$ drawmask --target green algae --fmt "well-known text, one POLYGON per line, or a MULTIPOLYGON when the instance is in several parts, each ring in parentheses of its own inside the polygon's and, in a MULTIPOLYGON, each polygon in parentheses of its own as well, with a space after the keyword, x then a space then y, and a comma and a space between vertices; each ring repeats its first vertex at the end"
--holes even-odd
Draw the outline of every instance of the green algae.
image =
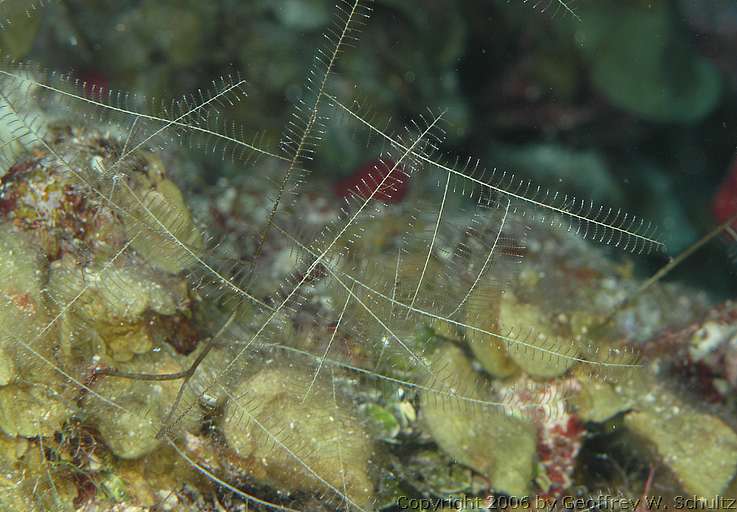
POLYGON ((0 287, 7 295, 27 295, 35 304, 41 301, 41 289, 45 281, 45 265, 44 256, 39 249, 33 242, 31 238, 21 233, 11 225, 3 222, 0 226, 0 263, 4 271, 0 274, 0 287))
MULTIPOLYGON (((5 217, 0 229, 0 322, 7 327, 0 340, 0 429, 18 444, 28 437, 54 451, 53 459, 28 458, 39 450, 35 448, 13 463, 25 481, 3 505, 7 510, 29 510, 37 506, 45 510, 72 509, 71 502, 79 492, 84 497, 86 481, 97 481, 98 499, 127 500, 129 494, 113 492, 107 483, 121 480, 114 467, 115 460, 140 459, 153 452, 160 452, 162 440, 157 437, 169 408, 177 396, 181 382, 174 380, 160 381, 151 386, 149 382, 115 377, 89 378, 91 369, 101 365, 138 373, 174 373, 183 370, 188 359, 171 348, 165 341, 181 335, 171 331, 172 318, 185 325, 191 315, 190 291, 185 279, 159 269, 133 248, 133 239, 127 239, 125 224, 102 197, 83 195, 80 181, 89 172, 109 165, 115 140, 82 129, 57 127, 53 132, 60 154, 75 154, 76 160, 94 167, 73 172, 45 157, 41 149, 32 157, 26 154, 2 179, 5 217), (70 453, 65 438, 90 443, 89 428, 104 457, 96 461, 70 453), (71 469, 84 476, 72 479, 66 474, 71 469), (50 485, 51 491, 44 497, 43 490, 50 485)), ((181 194, 173 183, 158 176, 158 192, 184 208, 181 194)), ((192 414, 178 418, 182 430, 196 430, 202 418, 197 407, 192 414)), ((190 392, 182 395, 187 404, 197 403, 190 392)), ((179 486, 184 479, 169 482, 168 488, 179 486)))
MULTIPOLYGON (((63 258, 52 263, 49 275, 48 293, 56 303, 69 304, 75 297, 80 296, 67 311, 64 324, 66 329, 62 341, 67 353, 80 355, 91 350, 108 354, 112 361, 129 361, 134 355, 148 352, 153 348, 157 330, 148 322, 152 314, 163 316, 182 314, 189 306, 186 283, 182 280, 160 275, 143 265, 135 269, 129 266, 93 266, 80 268, 72 258, 63 258)), ((123 257, 121 263, 125 263, 127 258, 123 257)))
POLYGON ((578 350, 574 343, 566 343, 555 328, 555 322, 535 304, 523 303, 511 292, 502 293, 481 287, 477 291, 477 297, 472 298, 472 306, 467 309, 466 322, 477 329, 467 329, 466 335, 470 347, 487 372, 498 378, 509 377, 521 371, 529 375, 540 378, 554 378, 565 374, 576 362, 578 350), (500 334, 496 336, 487 335, 481 330, 500 334))
MULTIPOLYGON (((84 406, 83 414, 98 429, 103 440, 115 455, 124 459, 135 459, 151 453, 161 445, 162 439, 157 435, 164 426, 169 407, 173 404, 179 392, 180 382, 176 380, 168 380, 151 383, 146 381, 113 377, 102 378, 95 391, 108 399, 104 402, 93 397, 88 399, 84 406)), ((119 371, 149 374, 167 374, 176 373, 185 369, 181 357, 177 357, 167 345, 156 350, 136 356, 128 362, 116 365, 119 371)), ((202 417, 198 409, 194 408, 179 421, 179 426, 183 431, 195 430, 202 417)), ((185 404, 191 404, 195 399, 190 391, 185 391, 183 399, 185 404)))
MULTIPOLYGON (((522 375, 555 385, 571 374, 581 378, 581 400, 572 402, 582 418, 598 423, 632 407, 632 401, 614 402, 619 389, 586 378, 585 366, 573 357, 590 355, 585 350, 561 354, 560 333, 582 332, 598 318, 596 311, 570 307, 578 298, 543 309, 534 298, 551 285, 540 271, 535 279, 522 276, 518 291, 498 294, 492 285, 480 287, 465 307, 465 323, 495 333, 499 326, 530 327, 544 338, 518 336, 504 343, 492 336, 476 336, 479 331, 443 321, 431 322, 432 328, 411 318, 405 325, 412 347, 430 358, 435 372, 432 390, 419 391, 420 431, 456 462, 453 473, 444 479, 436 478, 428 488, 442 495, 471 491, 474 473, 485 475, 494 490, 521 496, 532 494, 544 480, 537 461, 536 428, 523 412, 462 406, 451 397, 439 397, 433 390, 455 388, 468 398, 492 400, 495 381, 510 381, 509 386, 523 385, 513 378, 522 375), (542 358, 534 348, 554 351, 558 357, 542 358), (490 376, 477 371, 477 361, 490 376), (477 360, 463 350, 465 343, 477 360)), ((184 408, 190 412, 175 427, 187 444, 200 432, 206 410, 225 443, 216 450, 223 470, 235 479, 248 477, 267 487, 295 495, 325 491, 325 482, 336 488, 349 485, 351 498, 363 505, 375 500, 373 469, 382 466, 373 439, 406 447, 406 431, 394 411, 372 403, 362 411, 379 424, 381 433, 370 435, 351 406, 334 399, 333 391, 319 378, 311 389, 311 374, 295 366, 250 367, 236 379, 211 385, 232 357, 232 350, 213 349, 185 394, 184 408), (202 391, 213 398, 197 398, 202 391), (204 411, 197 402, 208 402, 204 411)), ((48 277, 47 292, 53 303, 52 312, 62 304, 61 355, 78 371, 100 361, 122 371, 162 374, 185 370, 202 348, 185 357, 164 345, 155 327, 166 317, 189 315, 191 295, 185 280, 177 274, 186 267, 160 265, 152 255, 130 243, 131 254, 123 253, 111 264, 95 260, 82 265, 68 252, 47 266, 43 257, 27 258, 25 276, 37 276, 24 291, 32 294, 48 277)), ((47 425, 38 422, 30 405, 22 422, 6 427, 10 435, 50 435, 62 428, 62 423, 75 414, 99 432, 99 438, 115 457, 112 465, 105 464, 104 485, 114 500, 150 500, 150 490, 135 491, 120 482, 139 481, 144 461, 165 449, 157 435, 165 423, 165 417, 178 392, 180 381, 146 382, 100 375, 92 390, 127 409, 122 412, 88 394, 80 403, 80 410, 64 410, 47 425)), ((290 331, 294 347, 319 348, 329 330, 290 331)), ((406 258, 401 274, 416 275, 426 260, 406 258)), ((164 180, 146 174, 135 187, 154 191, 164 180)), ((411 300, 417 282, 406 281, 395 291, 406 302, 411 300)), ((395 354, 397 374, 414 368, 405 354, 395 354)), ((137 227, 163 240, 154 224, 126 224, 129 233, 137 227)), ((453 299, 446 285, 426 291, 432 299, 444 292, 453 299)), ((34 252, 20 237, 16 251, 34 252)), ((161 485, 174 487, 187 479, 184 475, 161 485)), ((439 262, 429 259, 430 273, 437 274, 439 262)), ((392 316, 385 303, 374 314, 392 316)), ((238 313, 249 317, 254 310, 242 306, 238 313)), ((630 395, 645 394, 643 389, 632 385, 630 395)), ((367 357, 376 357, 373 347, 364 350, 367 357)), ((15 389, 7 386, 7 394, 12 398, 15 389)), ((21 232, 9 228, 11 238, 21 232)), ((102 247, 109 259, 110 246, 102 247)))
MULTIPOLYGON (((499 378, 508 377, 518 372, 519 368, 510 356, 503 341, 474 330, 469 330, 464 334, 474 355, 490 375, 499 378)), ((466 323, 490 332, 497 332, 499 324, 499 312, 502 295, 496 286, 492 284, 478 287, 469 301, 469 305, 466 309, 466 323)))
POLYGON ((389 440, 396 438, 401 429, 401 426, 399 421, 394 414, 385 408, 377 404, 367 404, 366 413, 378 433, 376 437, 380 439, 389 440))
POLYGON ((33 341, 36 349, 48 354, 49 347, 47 337, 42 335, 45 317, 45 312, 42 291, 47 276, 47 267, 42 254, 29 238, 6 223, 1 223, 0 231, 0 325, 13 326, 13 330, 4 330, 0 335, 0 378, 3 386, 19 379, 37 380, 33 374, 33 367, 16 340, 33 341))
POLYGON ((562 375, 576 363, 575 359, 578 354, 576 346, 572 343, 568 344, 551 327, 554 323, 546 317, 536 305, 521 303, 511 293, 507 293, 502 298, 500 309, 500 324, 507 329, 512 329, 520 343, 510 343, 507 349, 510 358, 526 372, 534 377, 550 378, 562 375))
POLYGON ((61 429, 62 424, 74 413, 76 408, 73 403, 66 400, 53 388, 47 385, 34 385, 10 384, 0 387, 0 427, 7 435, 28 437, 43 436, 50 436, 61 429))
POLYGON ((9 512, 26 512, 30 510, 48 510, 61 511, 74 510, 74 500, 76 496, 76 489, 73 482, 73 473, 66 468, 52 465, 45 457, 41 444, 37 441, 29 441, 23 438, 0 436, 0 508, 9 512))
POLYGON ((131 185, 118 191, 117 200, 122 207, 139 214, 124 216, 123 222, 132 240, 132 247, 149 263, 158 269, 175 275, 193 265, 203 248, 203 239, 193 223, 190 211, 186 206, 181 192, 173 182, 164 178, 162 166, 158 160, 150 156, 147 173, 136 175, 131 185))
POLYGON ((673 405, 670 407, 657 410, 633 411, 625 416, 625 423, 633 432, 650 442, 655 448, 659 457, 667 467, 671 469, 681 484, 684 491, 702 498, 722 495, 737 472, 737 434, 726 423, 714 416, 698 412, 686 406, 673 405))
MULTIPOLYGON (((511 416, 500 411, 455 407, 451 401, 423 393, 420 397, 422 418, 433 438, 444 451, 461 463, 487 476, 494 489, 516 496, 524 496, 530 492, 536 451, 535 429, 529 421, 511 416)), ((470 362, 461 349, 454 345, 446 343, 433 354, 433 358, 445 367, 447 374, 443 379, 453 383, 453 387, 476 394, 476 398, 486 398, 474 378, 475 373, 470 362)))
POLYGON ((227 445, 237 454, 242 470, 249 472, 275 488, 296 491, 321 492, 326 481, 329 486, 345 488, 347 496, 361 507, 367 506, 373 499, 374 484, 370 475, 370 463, 375 456, 373 444, 352 411, 336 403, 331 391, 320 380, 310 387, 311 375, 295 368, 266 368, 242 382, 233 390, 223 416, 221 426, 227 445), (303 400, 295 400, 301 393, 303 400))
POLYGON ((607 382, 603 382, 593 378, 586 374, 583 374, 578 377, 582 380, 582 390, 573 398, 572 402, 582 420, 599 423, 603 423, 618 414, 628 410, 633 406, 634 402, 630 397, 623 396, 622 392, 617 392, 614 385, 607 382))

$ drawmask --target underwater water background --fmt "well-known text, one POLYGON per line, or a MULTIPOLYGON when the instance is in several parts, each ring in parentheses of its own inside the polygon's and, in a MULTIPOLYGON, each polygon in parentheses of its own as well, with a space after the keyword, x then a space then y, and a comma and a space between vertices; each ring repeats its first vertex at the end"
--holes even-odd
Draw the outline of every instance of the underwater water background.
MULTIPOLYGON (((34 140, 0 176, 0 219, 14 228, 0 227, 0 247, 31 255, 18 233, 44 224, 31 214, 68 206, 51 192, 23 211, 17 199, 49 183, 84 189, 59 170, 87 159, 97 187, 75 196, 65 229, 94 226, 112 241, 39 242, 47 253, 38 266, 61 280, 43 286, 51 300, 28 339, 59 336, 31 367, 65 377, 45 386, 72 404, 66 412, 48 408, 57 425, 17 427, 0 395, 0 430, 37 448, 56 464, 46 480, 75 482, 59 486, 56 509, 37 499, 36 510, 92 510, 98 498, 165 511, 170 496, 139 483, 149 464, 156 484, 196 510, 406 510, 396 496, 452 500, 458 496, 555 495, 573 481, 592 493, 611 483, 629 497, 647 492, 654 470, 663 495, 699 493, 717 479, 730 497, 736 488, 737 444, 734 391, 737 387, 737 309, 709 307, 736 298, 737 234, 728 228, 678 266, 658 290, 628 310, 610 333, 606 325, 637 285, 737 211, 737 4, 729 0, 532 0, 373 0, 366 23, 350 30, 327 76, 309 75, 316 49, 341 35, 334 0, 54 0, 36 3, 0 1, 0 47, 9 59, 39 64, 0 76, 1 105, 11 134, 20 134, 16 94, 33 98, 48 80, 56 121, 66 113, 85 129, 55 128, 34 140), (145 129, 194 105, 207 104, 213 82, 217 90, 236 85, 238 101, 218 103, 217 126, 262 148, 280 148, 289 156, 233 159, 215 136, 189 144, 187 132, 209 123, 192 115, 160 147, 161 158, 133 155, 121 175, 93 174, 132 147, 148 151, 145 129), (423 167, 411 149, 437 123, 443 133, 416 152, 468 171, 467 154, 499 174, 500 200, 466 193, 463 174, 411 172, 395 191, 367 194, 379 169, 423 167), (508 191, 528 196, 536 188, 558 192, 563 235, 523 212, 511 211, 508 191), (291 160, 290 121, 314 91, 322 83, 315 104, 330 111, 291 160), (586 214, 647 253, 639 255, 597 244, 581 214, 590 200, 627 214, 586 214), (648 237, 627 226, 630 214, 654 223, 667 250, 649 252, 648 237), (125 91, 115 101, 88 114, 78 100, 102 90, 125 91), (667 455, 645 457, 627 436, 636 431, 663 434, 650 441, 667 455), (497 427, 465 402, 513 411, 497 427), (629 341, 642 352, 645 377, 630 379, 629 341), (310 169, 291 189, 279 183, 287 166, 310 169), (670 459, 688 460, 683 466, 662 462, 681 436, 695 440, 670 459), (129 269, 140 263, 141 275, 99 279, 108 267, 129 269), (495 254, 501 261, 487 289, 478 283, 495 254), (489 437, 496 467, 473 449, 489 437), (500 336, 492 317, 506 314, 513 330, 500 336), (151 374, 181 374, 151 392, 151 374), (95 393, 130 410, 91 405, 95 393), (341 428, 355 466, 343 468, 341 428), (98 120, 108 115, 125 119, 114 131, 98 120), (468 253, 453 250, 462 233, 469 234, 468 253), (584 225, 592 244, 567 235, 584 225), (337 213, 353 192, 360 206, 337 213), (337 423, 338 441, 319 437, 337 423), (382 140, 384 127, 406 146, 382 140), (313 411, 329 404, 329 422, 313 411), (195 467, 205 478, 178 477, 195 467), (400 264, 401 249, 418 252, 400 264), (529 257, 531 271, 514 266, 529 257), (703 449, 703 471, 693 469, 703 449)), ((0 321, 25 323, 26 304, 14 297, 0 304, 0 321)), ((24 354, 0 389, 32 382, 24 354)), ((0 280, 0 293, 32 273, 6 259, 8 282, 0 280)), ((0 362, 13 359, 1 350, 13 334, 2 333, 0 362)))
MULTIPOLYGON (((446 149, 479 157, 488 165, 515 172, 542 185, 621 208, 657 223, 673 255, 714 226, 713 201, 733 162, 735 146, 735 7, 730 1, 572 2, 575 18, 557 1, 519 2, 490 1, 456 2, 440 0, 417 5, 407 2, 379 1, 359 43, 338 61, 338 76, 359 85, 359 94, 371 109, 402 124, 428 109, 446 109, 446 149)), ((247 80, 250 99, 239 113, 247 126, 278 134, 299 94, 312 53, 331 17, 331 1, 93 2, 70 0, 53 7, 33 39, 33 49, 24 55, 57 70, 70 70, 83 79, 155 98, 175 97, 207 86, 212 78, 236 70, 247 80)), ((732 267, 719 244, 711 244, 683 266, 677 277, 711 288, 720 296, 727 297, 734 283, 732 267)), ((358 142, 346 137, 323 140, 316 172, 331 180, 345 176, 363 164, 358 142)), ((211 169, 205 180, 211 183, 228 170, 211 169)))

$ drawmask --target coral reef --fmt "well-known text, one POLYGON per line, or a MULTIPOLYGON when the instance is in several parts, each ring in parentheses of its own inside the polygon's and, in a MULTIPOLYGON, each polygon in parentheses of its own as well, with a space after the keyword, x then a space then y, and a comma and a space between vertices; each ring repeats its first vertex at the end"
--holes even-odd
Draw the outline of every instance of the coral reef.
MULTIPOLYGON (((404 471, 397 487, 378 477, 398 453, 405 452, 420 471, 430 453, 416 437, 435 443, 441 452, 486 479, 482 485, 470 478, 454 485, 436 475, 422 485, 432 495, 499 492, 517 496, 537 495, 549 499, 564 493, 575 483, 577 461, 588 432, 615 420, 637 439, 644 439, 686 492, 706 496, 724 492, 737 467, 737 434, 716 416, 689 406, 652 378, 644 379, 631 354, 645 332, 664 322, 688 334, 670 335, 668 343, 681 343, 694 364, 718 365, 716 354, 731 337, 729 307, 699 321, 708 304, 680 287, 663 288, 658 303, 634 305, 620 312, 609 328, 597 328, 611 307, 639 285, 629 272, 573 235, 531 232, 510 217, 501 232, 489 227, 486 240, 507 240, 498 265, 506 271, 504 287, 488 282, 470 291, 444 278, 425 288, 426 298, 442 294, 458 307, 463 323, 435 321, 395 323, 393 327, 435 370, 425 377, 399 353, 382 343, 353 349, 350 343, 376 317, 392 317, 391 307, 377 303, 368 311, 360 306, 376 298, 361 291, 350 312, 354 323, 344 338, 333 339, 348 308, 343 286, 322 287, 319 275, 304 301, 315 302, 320 317, 337 319, 337 324, 304 323, 298 314, 287 321, 298 329, 282 331, 279 341, 258 345, 264 363, 250 357, 247 369, 226 387, 210 380, 233 356, 233 347, 216 345, 185 388, 175 379, 152 381, 157 375, 181 374, 205 351, 204 338, 232 310, 228 303, 200 304, 184 270, 195 263, 203 248, 182 194, 167 177, 159 156, 143 152, 116 188, 99 197, 81 193, 85 175, 113 166, 122 142, 112 136, 71 127, 54 128, 48 136, 81 164, 71 174, 62 166, 48 166, 49 154, 40 147, 19 162, 2 179, 5 221, 2 227, 3 261, 3 315, 20 327, 4 336, 0 428, 19 446, 6 464, 18 467, 36 439, 53 437, 75 425, 91 433, 98 462, 85 461, 88 484, 60 491, 58 499, 150 503, 167 486, 186 502, 187 488, 195 501, 211 492, 188 464, 146 486, 137 483, 151 458, 179 467, 181 461, 162 435, 171 407, 182 404, 175 423, 189 458, 232 479, 275 490, 275 499, 288 500, 337 488, 346 505, 363 508, 396 501, 418 483, 404 471), (374 365, 396 380, 391 393, 374 394, 371 378, 336 389, 336 373, 345 374, 350 365, 374 365), (162 229, 130 214, 140 197, 155 219, 174 211, 162 229), (303 353, 319 364, 316 373, 293 364, 269 364, 273 358, 291 360, 303 353), (189 249, 183 252, 166 242, 169 231, 189 249), (691 445, 673 443, 683 432, 693 432, 691 445), (588 361, 606 346, 607 354, 599 366, 588 361), (322 364, 333 376, 331 385, 318 376, 322 364), (88 383, 81 389, 65 384, 65 378, 88 383), (554 305, 544 299, 551 291, 562 295, 554 305), (50 376, 42 363, 51 361, 58 370, 50 376), (316 355, 329 337, 331 341, 322 357, 316 355), (414 374, 420 383, 406 388, 414 374), (515 264, 524 250, 524 266, 515 264), (508 332, 502 339, 487 333, 508 332)), ((435 275, 442 269, 438 260, 406 257, 398 266, 383 254, 401 241, 402 231, 382 222, 350 247, 394 267, 398 276, 416 276, 425 265, 435 275)), ((318 194, 302 203, 309 215, 331 217, 318 194)), ((417 285, 410 280, 391 287, 396 298, 412 297, 417 285)), ((280 248, 272 246, 267 254, 275 275, 283 274, 280 248)), ((451 252, 458 240, 450 230, 435 243, 451 252)), ((381 205, 371 217, 404 215, 381 205)), ((485 259, 471 258, 461 267, 472 273, 485 259)), ((366 286, 379 291, 386 281, 378 274, 366 286)), ((258 216, 259 208, 240 208, 241 216, 258 216)), ((350 270, 358 263, 347 258, 341 265, 350 270)), ((245 189, 236 196, 247 202, 251 196, 245 189)), ((647 364, 668 367, 656 359, 647 364)))

